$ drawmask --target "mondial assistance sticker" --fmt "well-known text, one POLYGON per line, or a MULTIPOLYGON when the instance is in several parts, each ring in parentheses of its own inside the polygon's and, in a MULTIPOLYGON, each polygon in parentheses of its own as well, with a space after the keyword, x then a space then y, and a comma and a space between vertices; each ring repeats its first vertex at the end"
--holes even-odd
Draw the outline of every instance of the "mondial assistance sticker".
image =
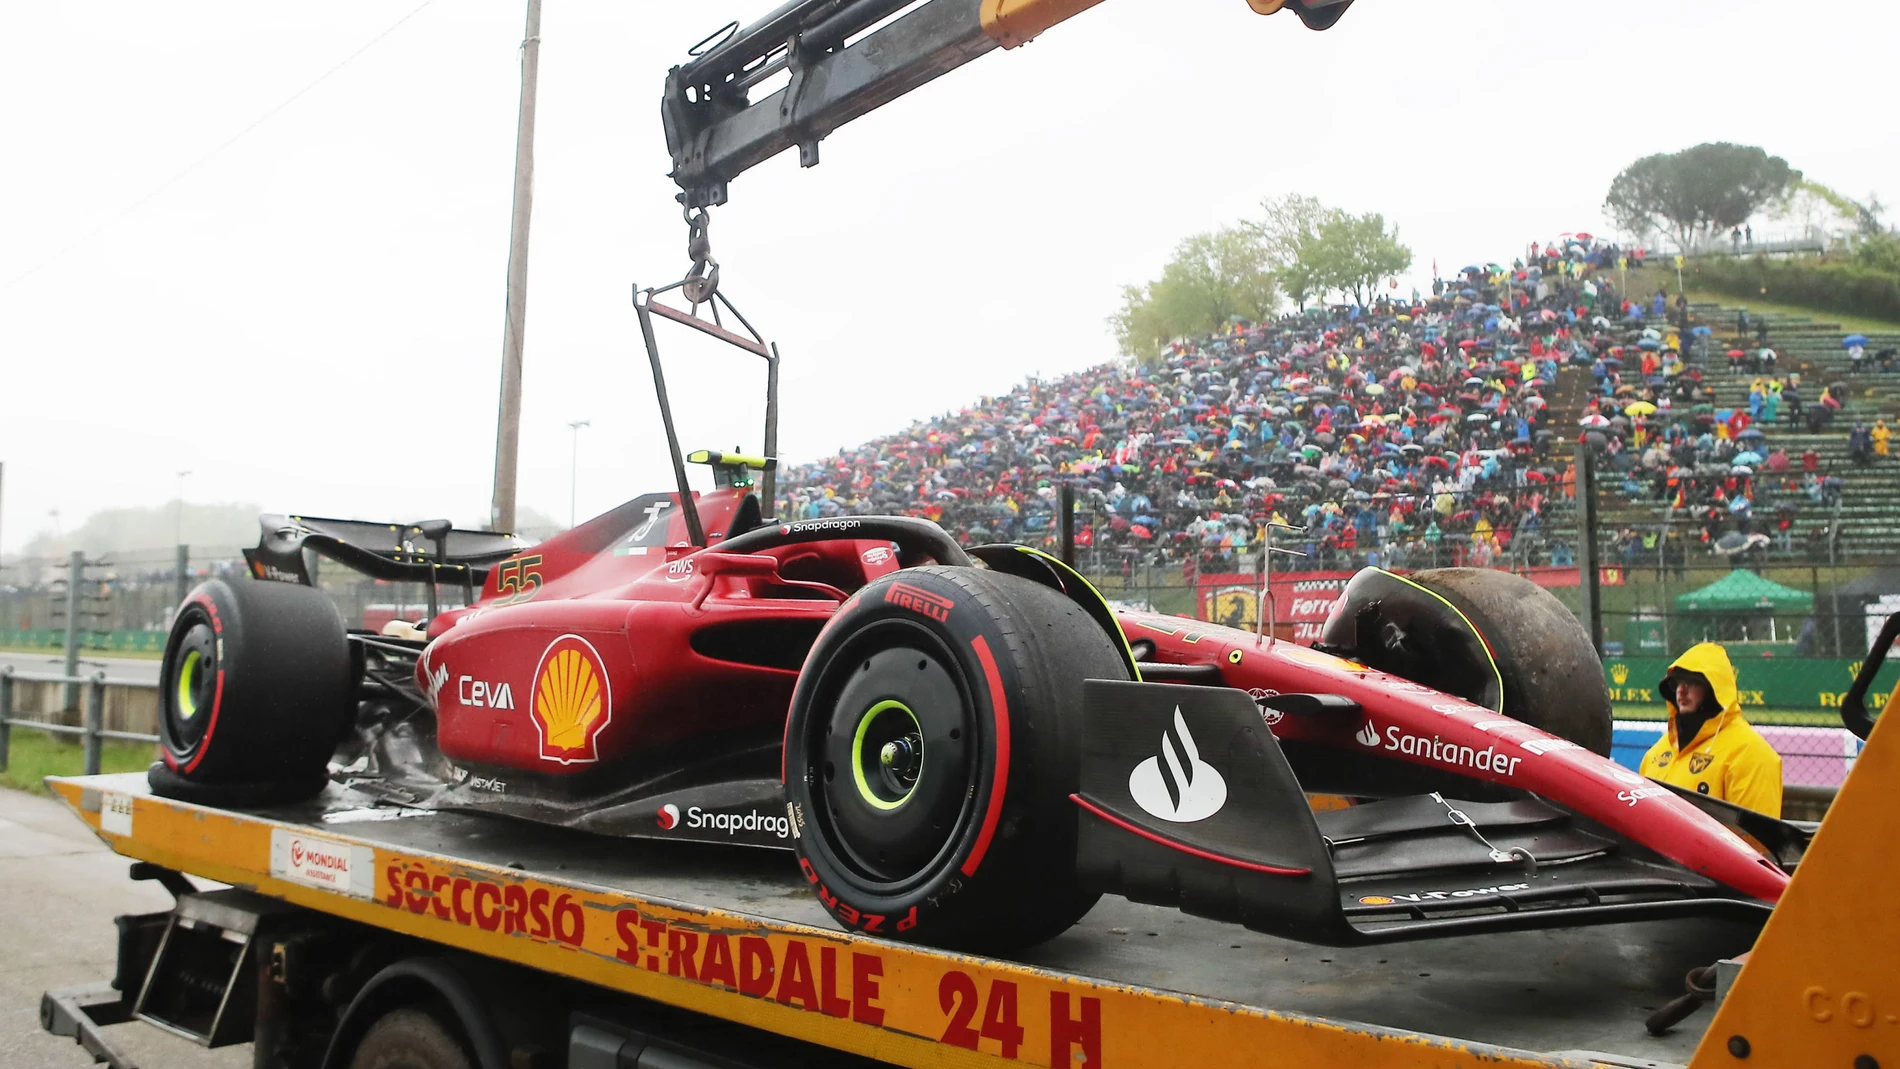
POLYGON ((273 828, 271 846, 271 874, 279 879, 367 899, 374 896, 374 852, 372 848, 309 834, 295 829, 273 828))

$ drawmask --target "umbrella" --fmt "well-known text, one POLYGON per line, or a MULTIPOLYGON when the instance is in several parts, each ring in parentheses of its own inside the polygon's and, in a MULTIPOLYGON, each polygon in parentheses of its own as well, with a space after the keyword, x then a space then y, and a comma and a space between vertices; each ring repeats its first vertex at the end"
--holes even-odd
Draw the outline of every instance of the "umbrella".
POLYGON ((1654 414, 1658 408, 1652 403, 1645 401, 1637 401, 1627 406, 1624 410, 1626 414, 1639 417, 1654 414))
POLYGON ((1475 423, 1487 421, 1493 417, 1487 412, 1475 412, 1466 416, 1466 422, 1475 423))
POLYGON ((1696 326, 1691 331, 1692 335, 1698 337, 1707 337, 1712 336, 1713 332, 1711 327, 1705 326, 1696 326))
POLYGON ((1856 333, 1845 336, 1842 341, 1842 348, 1850 348, 1857 345, 1864 347, 1870 342, 1867 336, 1863 334, 1856 333))
POLYGON ((1738 454, 1732 458, 1732 464, 1739 465, 1755 466, 1764 462, 1762 455, 1752 450, 1747 450, 1738 454))
POLYGON ((1765 439, 1765 434, 1759 428, 1751 427, 1742 431, 1737 437, 1744 440, 1749 439, 1765 439))

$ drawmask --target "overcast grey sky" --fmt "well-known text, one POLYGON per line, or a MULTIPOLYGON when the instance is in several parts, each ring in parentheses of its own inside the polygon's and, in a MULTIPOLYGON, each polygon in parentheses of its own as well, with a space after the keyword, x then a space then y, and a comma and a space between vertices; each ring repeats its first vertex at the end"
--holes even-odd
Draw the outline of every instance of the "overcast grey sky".
MULTIPOLYGON (((1512 255, 1533 238, 1605 227, 1598 206, 1613 174, 1636 157, 1715 139, 1758 144, 1839 190, 1895 200, 1900 141, 1888 84, 1900 13, 1892 4, 1618 0, 1589 4, 1360 0, 1335 30, 1314 35, 1288 15, 1260 19, 1240 0, 1110 0, 1021 50, 994 53, 838 132, 810 171, 785 155, 737 180, 712 229, 728 295, 785 351, 782 453, 803 460, 1007 388, 1030 372, 1061 373, 1115 356, 1106 326, 1122 284, 1152 277, 1178 238, 1246 215, 1261 197, 1299 190, 1356 211, 1382 210, 1418 254, 1414 275, 1512 255)), ((104 507, 167 502, 184 468, 187 498, 341 516, 482 521, 489 504, 523 2, 438 0, 247 136, 130 212, 126 210, 401 18, 416 2, 101 2, 12 9, 14 47, 0 75, 8 151, 0 185, 0 453, 7 467, 0 549, 104 507)), ((545 0, 521 472, 523 505, 566 516, 571 419, 583 419, 578 499, 585 517, 668 479, 628 287, 676 279, 687 263, 656 107, 665 70, 726 19, 753 20, 776 0, 545 0)), ((670 377, 688 446, 756 447, 762 377, 740 355, 677 347, 670 377)))

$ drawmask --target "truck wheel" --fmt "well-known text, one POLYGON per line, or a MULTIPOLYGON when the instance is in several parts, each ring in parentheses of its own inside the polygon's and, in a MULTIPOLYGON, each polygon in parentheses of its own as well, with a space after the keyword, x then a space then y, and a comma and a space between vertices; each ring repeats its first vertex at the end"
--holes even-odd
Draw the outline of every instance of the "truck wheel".
POLYGON ((436 1015, 421 1009, 407 1007, 394 1010, 381 1017, 368 1029, 354 1051, 349 1063, 350 1069, 472 1069, 473 1063, 462 1043, 436 1015))
POLYGON ((162 765, 155 765, 149 778, 156 793, 191 801, 251 805, 300 800, 320 792, 327 779, 328 759, 350 723, 354 668, 341 616, 328 596, 313 588, 276 582, 218 579, 199 585, 182 604, 169 635, 160 676, 159 718, 162 765))
MULTIPOLYGON (((1408 578, 1450 602, 1471 622, 1490 649, 1503 690, 1495 707, 1505 715, 1540 728, 1606 757, 1610 752, 1614 717, 1601 663, 1588 634, 1572 613, 1550 592, 1521 576, 1490 569, 1450 568, 1417 572, 1408 578)), ((1480 667, 1473 665, 1470 673, 1476 677, 1480 667)))
POLYGON ((1074 925, 1099 896, 1079 889, 1074 864, 1078 816, 1069 796, 1078 787, 1082 679, 1128 679, 1114 640, 1073 601, 1033 581, 992 571, 924 566, 895 572, 866 585, 845 604, 811 649, 798 679, 786 728, 785 775, 801 868, 829 912, 848 929, 955 949, 998 954, 1043 941, 1074 925))

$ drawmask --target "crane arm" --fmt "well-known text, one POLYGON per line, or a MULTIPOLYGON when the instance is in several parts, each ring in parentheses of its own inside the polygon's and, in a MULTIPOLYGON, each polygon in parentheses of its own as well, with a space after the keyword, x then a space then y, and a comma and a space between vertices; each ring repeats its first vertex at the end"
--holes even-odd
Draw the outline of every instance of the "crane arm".
MULTIPOLYGON (((669 71, 662 106, 663 124, 684 206, 689 210, 725 203, 729 180, 795 144, 803 167, 817 164, 819 141, 842 125, 994 49, 1018 47, 1049 28, 1096 5, 1102 0, 931 0, 912 6, 914 0, 791 0, 743 30, 735 22, 694 48, 694 59, 669 71), (751 92, 783 73, 790 76, 784 87, 753 101, 751 92)), ((1253 10, 1266 15, 1290 6, 1310 28, 1325 29, 1337 20, 1352 0, 1245 0, 1253 10)))

